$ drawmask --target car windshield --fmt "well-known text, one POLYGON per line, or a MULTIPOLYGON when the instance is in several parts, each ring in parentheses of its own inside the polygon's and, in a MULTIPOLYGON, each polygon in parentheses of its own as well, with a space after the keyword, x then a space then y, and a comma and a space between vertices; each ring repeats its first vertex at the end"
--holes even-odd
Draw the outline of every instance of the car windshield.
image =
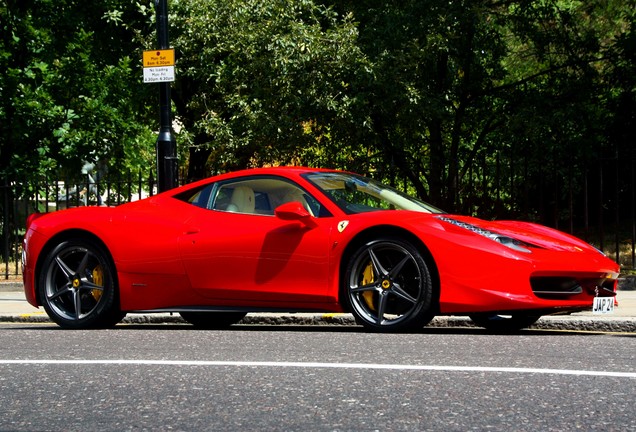
POLYGON ((356 175, 344 173, 320 172, 306 174, 305 178, 316 186, 345 212, 349 214, 385 210, 407 210, 428 213, 445 213, 439 209, 371 179, 356 175))

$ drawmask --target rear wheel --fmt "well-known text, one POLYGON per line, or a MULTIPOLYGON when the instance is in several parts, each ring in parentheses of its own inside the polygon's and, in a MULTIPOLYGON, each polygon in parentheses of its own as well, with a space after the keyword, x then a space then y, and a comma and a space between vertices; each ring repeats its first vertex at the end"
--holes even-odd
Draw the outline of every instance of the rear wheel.
POLYGON ((520 313, 509 315, 487 314, 475 314, 468 317, 478 326, 483 327, 489 330, 499 332, 514 332, 530 326, 540 319, 541 315, 535 315, 520 313))
POLYGON ((426 263, 417 249, 412 244, 397 238, 385 238, 367 242, 353 254, 348 264, 344 277, 343 295, 348 302, 352 313, 359 324, 372 331, 390 332, 410 330, 422 328, 433 318, 432 309, 432 280, 426 263))
POLYGON ((51 319, 62 327, 78 329, 112 327, 125 316, 119 310, 115 269, 109 254, 102 246, 90 240, 77 238, 62 241, 49 252, 43 263, 39 278, 38 288, 42 305, 51 319))
POLYGON ((245 312, 179 312, 182 318, 189 323, 200 329, 219 329, 226 328, 238 322, 248 314, 245 312))

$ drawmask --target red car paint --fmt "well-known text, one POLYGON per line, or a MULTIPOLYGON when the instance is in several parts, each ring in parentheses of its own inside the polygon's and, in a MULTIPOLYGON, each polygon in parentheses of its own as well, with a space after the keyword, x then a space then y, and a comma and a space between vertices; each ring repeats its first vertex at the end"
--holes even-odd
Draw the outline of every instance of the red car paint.
POLYGON ((436 314, 462 314, 521 310, 538 311, 542 314, 589 309, 600 283, 609 291, 615 289, 619 266, 588 244, 564 233, 531 223, 507 221, 496 222, 461 216, 403 210, 388 210, 347 213, 302 174, 332 171, 290 167, 246 170, 210 178, 139 201, 115 207, 81 207, 30 218, 25 240, 24 284, 27 299, 34 307, 42 304, 38 287, 43 256, 58 239, 71 233, 89 233, 101 241, 112 257, 116 271, 121 311, 175 310, 192 306, 236 307, 247 310, 342 311, 343 303, 340 297, 343 269, 349 257, 348 246, 369 233, 401 236, 415 244, 427 259, 435 283, 436 314), (207 185, 256 178, 281 179, 299 186, 321 206, 325 215, 300 217, 288 203, 279 208, 278 215, 232 213, 199 207, 180 198, 207 185), (575 279, 583 288, 581 293, 569 296, 539 297, 531 289, 533 277, 575 279), (455 223, 449 223, 445 218, 509 237, 532 246, 530 253, 516 250, 455 223))

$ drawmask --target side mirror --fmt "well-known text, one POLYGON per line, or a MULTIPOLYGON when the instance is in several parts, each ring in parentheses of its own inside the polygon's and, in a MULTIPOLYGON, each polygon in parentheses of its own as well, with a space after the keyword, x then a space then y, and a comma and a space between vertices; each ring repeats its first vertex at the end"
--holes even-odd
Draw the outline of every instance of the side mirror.
POLYGON ((279 218, 283 220, 292 221, 306 221, 311 220, 311 215, 303 206, 300 202, 295 201, 291 202, 285 203, 275 209, 275 215, 279 218))

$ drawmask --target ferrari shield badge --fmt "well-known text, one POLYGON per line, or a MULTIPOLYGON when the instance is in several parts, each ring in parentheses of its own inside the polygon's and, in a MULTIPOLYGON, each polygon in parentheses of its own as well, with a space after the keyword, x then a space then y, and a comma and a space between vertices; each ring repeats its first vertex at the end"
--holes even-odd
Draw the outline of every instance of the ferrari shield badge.
POLYGON ((345 230, 349 223, 349 221, 347 220, 343 220, 338 223, 338 231, 341 233, 345 230))

